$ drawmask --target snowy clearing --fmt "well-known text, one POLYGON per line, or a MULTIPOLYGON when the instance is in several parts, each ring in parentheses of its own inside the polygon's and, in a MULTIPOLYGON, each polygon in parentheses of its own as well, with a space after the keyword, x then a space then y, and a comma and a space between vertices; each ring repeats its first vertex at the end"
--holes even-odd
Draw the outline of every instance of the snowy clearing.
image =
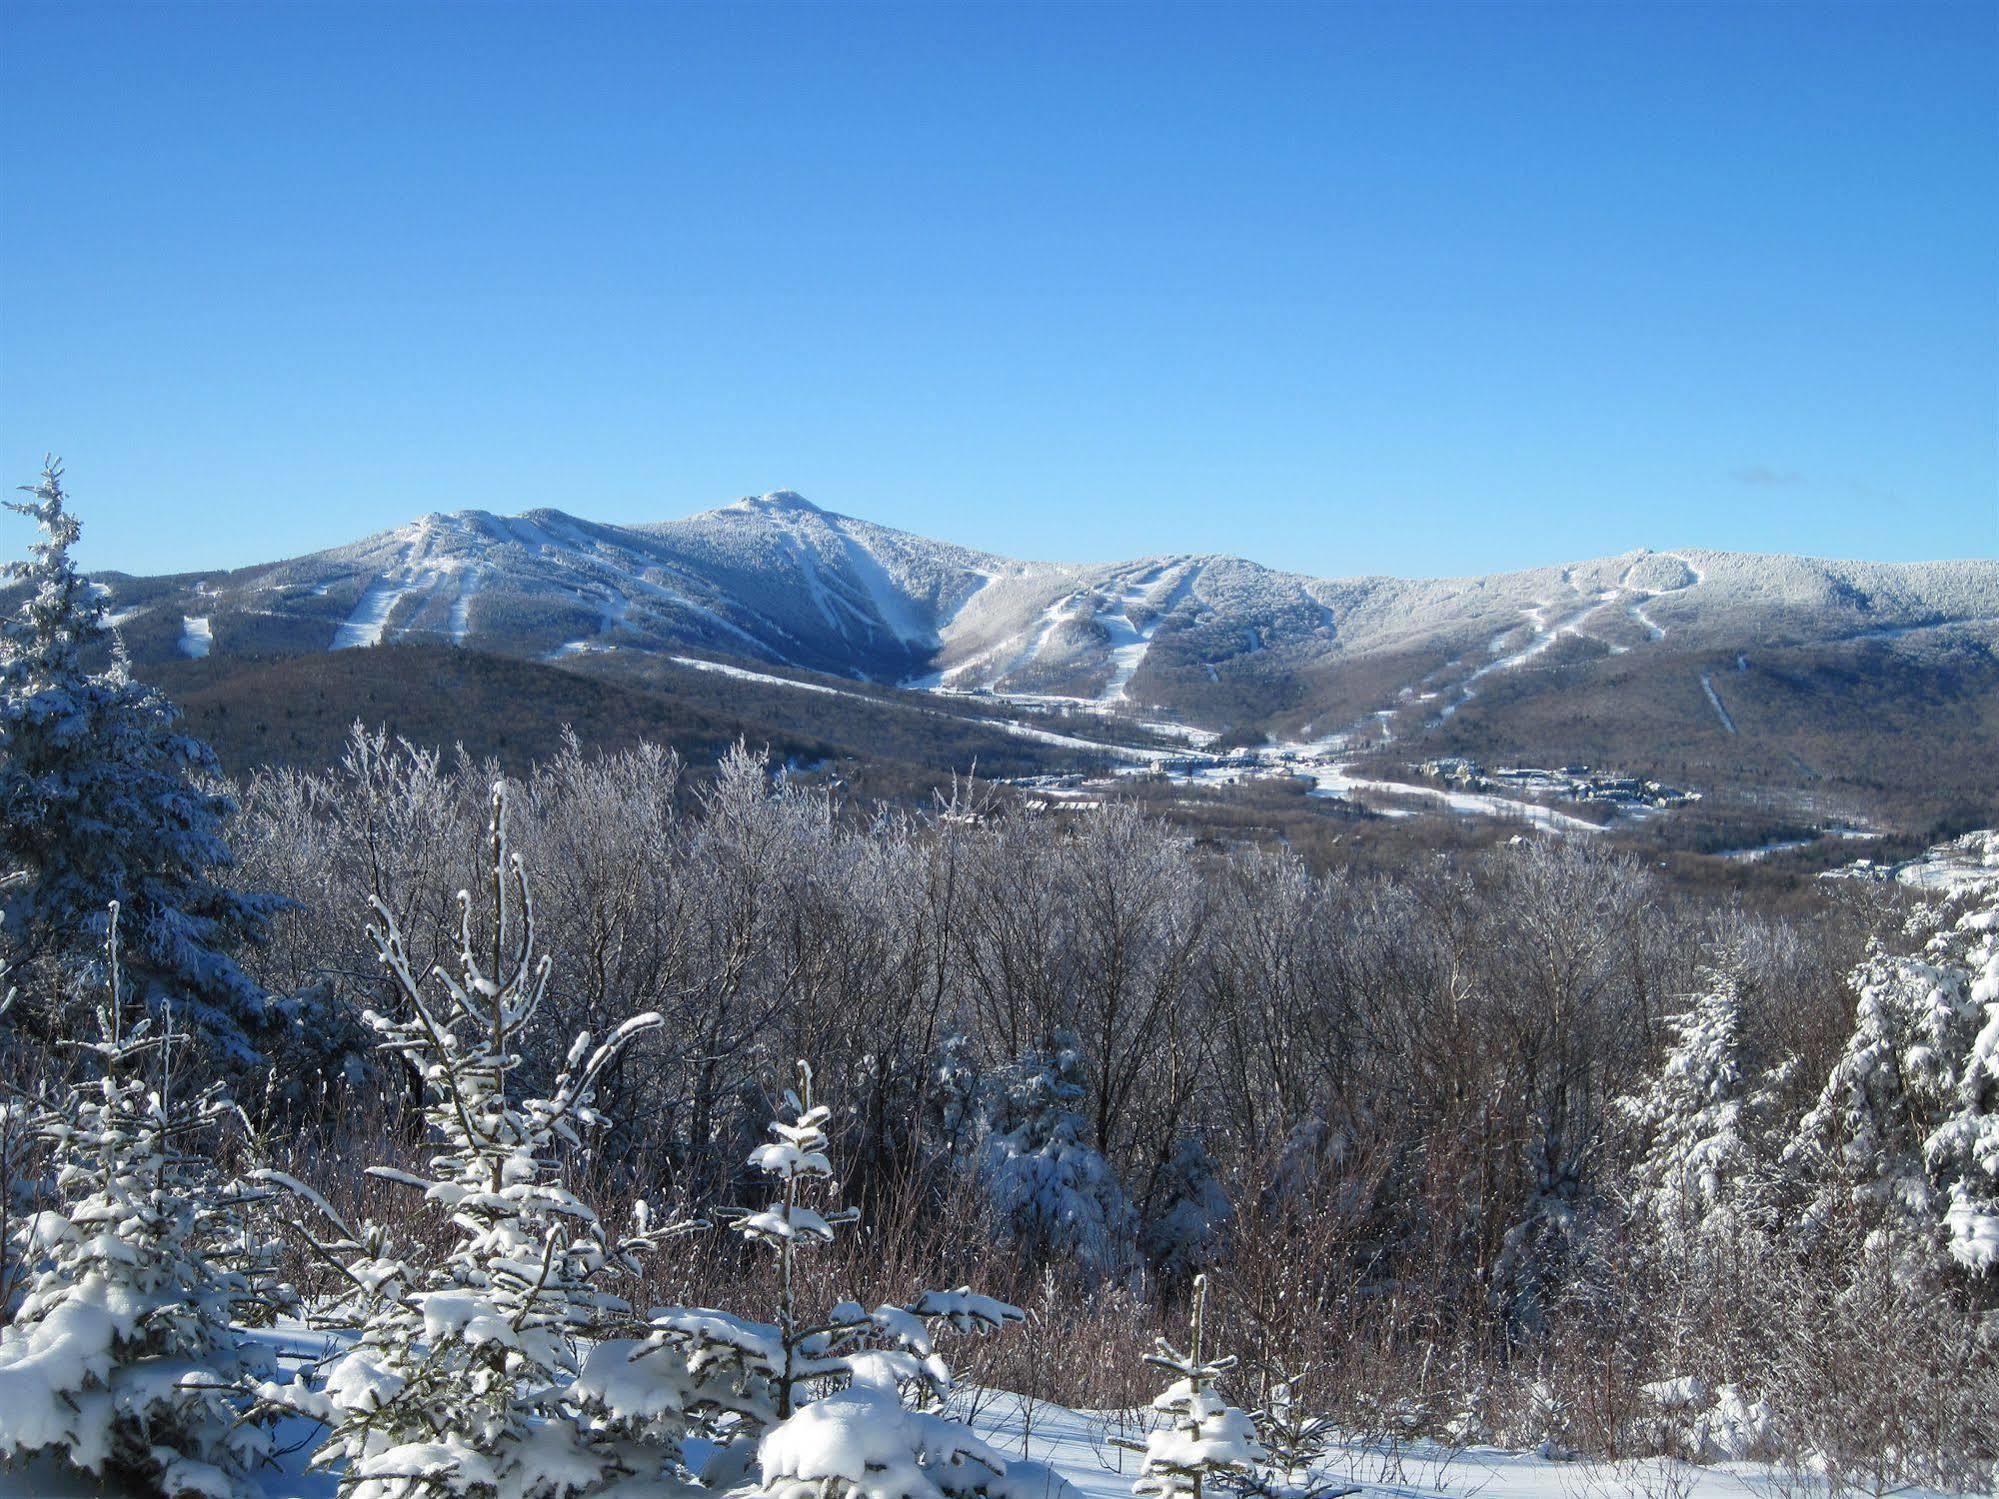
POLYGON ((449 619, 449 632, 454 645, 463 645, 469 631, 469 609, 471 601, 478 589, 480 574, 475 568, 462 573, 458 594, 451 607, 449 619))
POLYGON ((180 653, 190 658, 199 659, 209 656, 213 639, 210 617, 183 616, 183 626, 179 644, 180 653))
MULTIPOLYGON (((1320 1482, 1354 1485, 1368 1499, 1587 1499, 1658 1495, 1682 1499, 1739 1499, 1752 1495, 1794 1495, 1800 1491, 1777 1470, 1758 1463, 1725 1463, 1704 1467, 1660 1459, 1620 1462, 1558 1462, 1535 1453, 1476 1447, 1458 1451, 1421 1441, 1395 1447, 1355 1442, 1335 1446, 1332 1460, 1314 1473, 1320 1482)), ((1138 1470, 1135 1455, 1110 1445, 1113 1437, 1131 1437, 1144 1429, 1136 1413, 1081 1412, 1001 1391, 961 1390, 952 1402, 974 1429, 1006 1457, 1023 1456, 1052 1467, 1090 1499, 1129 1499, 1138 1470)), ((1901 1490, 1912 1499, 1924 1491, 1901 1490)))
POLYGON ((1458 813, 1522 822, 1550 831, 1594 834, 1603 830, 1595 823, 1540 803, 1490 794, 1444 789, 1416 784, 1356 776, 1343 764, 1309 773, 1317 783, 1312 795, 1349 797, 1352 792, 1413 796, 1438 801, 1458 813))
POLYGON ((1094 616, 1110 636, 1112 673, 1098 700, 1104 703, 1126 702, 1128 685, 1148 654, 1157 628, 1171 610, 1187 595, 1200 571, 1200 564, 1187 564, 1173 577, 1164 597, 1155 603, 1150 600, 1167 576, 1164 566, 1152 569, 1118 593, 1113 605, 1094 616), (1152 611, 1149 619, 1141 626, 1131 619, 1132 608, 1144 606, 1152 611))

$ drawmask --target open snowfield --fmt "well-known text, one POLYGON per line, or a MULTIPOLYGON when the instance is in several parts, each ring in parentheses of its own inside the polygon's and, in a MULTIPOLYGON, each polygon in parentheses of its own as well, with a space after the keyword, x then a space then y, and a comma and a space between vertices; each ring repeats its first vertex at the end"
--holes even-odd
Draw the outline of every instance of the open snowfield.
MULTIPOLYGON (((1348 1484, 1367 1499, 1578 1499, 1648 1499, 1716 1499, 1793 1493, 1783 1474, 1763 1464, 1732 1463, 1703 1467, 1661 1460, 1617 1463, 1559 1462, 1534 1454, 1479 1447, 1459 1451, 1418 1443, 1395 1449, 1357 1444, 1339 1449, 1337 1459, 1313 1476, 1335 1489, 1348 1484)), ((999 1391, 962 1391, 958 1401, 980 1433, 1004 1454, 1021 1454, 1054 1467, 1089 1499, 1129 1499, 1137 1455, 1111 1445, 1111 1436, 1132 1436, 1139 1428, 1132 1414, 1080 1412, 999 1391)), ((1901 1490, 1912 1498, 1926 1491, 1901 1490)))

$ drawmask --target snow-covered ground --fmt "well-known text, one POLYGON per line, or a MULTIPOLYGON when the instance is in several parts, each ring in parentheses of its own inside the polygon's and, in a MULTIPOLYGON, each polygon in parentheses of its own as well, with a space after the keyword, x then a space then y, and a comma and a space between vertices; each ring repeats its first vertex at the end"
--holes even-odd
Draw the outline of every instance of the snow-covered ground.
MULTIPOLYGON (((1779 1470, 1754 1462, 1697 1466, 1658 1459, 1619 1462, 1555 1461, 1538 1454, 1480 1447, 1458 1450, 1421 1442, 1397 1446, 1355 1443, 1338 1446, 1316 1477, 1336 1488, 1350 1484, 1362 1499, 1677 1499, 1789 1499, 1807 1494, 1779 1470)), ((1114 1436, 1132 1437, 1143 1429, 1135 1413, 1083 1412, 1001 1391, 961 1387, 952 1406, 1000 1454, 1046 1463, 1089 1499, 1130 1499, 1138 1457, 1111 1444, 1114 1436)), ((280 1446, 290 1450, 277 1468, 264 1473, 260 1490, 270 1499, 333 1499, 338 1486, 332 1474, 307 1472, 306 1463, 320 1432, 308 1419, 291 1418, 279 1430, 280 1446)), ((113 1491, 38 1464, 24 1471, 0 1471, 0 1499, 106 1499, 113 1491)), ((292 1360, 315 1351, 319 1340, 303 1334, 265 1334, 292 1360)), ((621 1490, 621 1499, 645 1499, 643 1485, 621 1490)), ((1904 1499, 1920 1499, 1925 1490, 1897 1490, 1904 1499)))
POLYGON ((479 579, 478 569, 469 569, 461 576, 458 594, 451 607, 449 619, 450 636, 455 645, 463 645, 470 628, 469 610, 471 601, 477 590, 479 579))
POLYGON ((1377 778, 1355 772, 1355 761, 1337 758, 1349 736, 1337 733, 1323 740, 1273 745, 1253 759, 1186 755, 1161 766, 1133 767, 1122 774, 1161 773, 1176 784, 1214 788, 1236 785, 1257 779, 1294 778, 1312 781, 1310 795, 1360 801, 1382 816, 1412 816, 1410 809, 1380 798, 1407 798, 1431 802, 1452 813, 1523 823, 1545 831, 1577 834, 1602 832, 1600 824, 1542 802, 1499 794, 1377 778))
MULTIPOLYGON (((1421 1442, 1393 1448, 1358 1443, 1340 1447, 1319 1476, 1330 1483, 1353 1485, 1365 1499, 1511 1499, 1723 1499, 1798 1494, 1777 1470, 1756 1463, 1727 1463, 1704 1467, 1660 1460, 1611 1463, 1553 1461, 1540 1455, 1478 1447, 1458 1451, 1421 1442)), ((1023 1455, 1053 1467, 1090 1499, 1129 1499, 1137 1456, 1111 1445, 1112 1436, 1130 1436, 1140 1429, 1132 1414, 1082 1412, 997 1391, 962 1391, 956 1401, 982 1436, 1006 1456, 1023 1455)))
POLYGON ((213 639, 210 617, 184 616, 182 632, 179 644, 180 652, 189 658, 200 659, 209 656, 213 639))
POLYGON ((1972 832, 1930 848, 1916 858, 1898 863, 1878 863, 1867 858, 1823 873, 1822 878, 1890 881, 1937 894, 1950 895, 1999 883, 1999 828, 1972 832))
POLYGON ((1519 798, 1372 778, 1353 774, 1346 762, 1306 772, 1317 783, 1312 795, 1350 797, 1356 792, 1372 792, 1379 795, 1409 796, 1437 801, 1458 813, 1522 822, 1545 830, 1568 833, 1597 833, 1603 830, 1598 824, 1551 806, 1519 798))
POLYGON ((1777 839, 1760 845, 1726 850, 1714 855, 1721 859, 1738 862, 1757 862, 1779 854, 1809 847, 1817 841, 1816 837, 1777 839))
POLYGON ((1703 673, 1700 677, 1700 684, 1722 728, 1731 736, 1738 734, 1736 725, 1713 683, 1710 674, 1703 673))

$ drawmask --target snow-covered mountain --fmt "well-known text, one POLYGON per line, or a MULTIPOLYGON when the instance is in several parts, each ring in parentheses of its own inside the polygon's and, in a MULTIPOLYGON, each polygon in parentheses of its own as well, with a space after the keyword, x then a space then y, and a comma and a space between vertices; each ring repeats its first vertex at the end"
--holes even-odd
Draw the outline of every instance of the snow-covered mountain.
MULTIPOLYGON (((860 694, 896 687, 1012 699, 1016 704, 1229 734, 1235 743, 1332 744, 1410 762, 1456 754, 1495 764, 1616 764, 1710 791, 1725 783, 1801 819, 1896 807, 1903 818, 1989 818, 1989 776, 1978 770, 1999 727, 1999 561, 1888 565, 1693 550, 1648 551, 1460 580, 1315 579, 1228 556, 1169 554, 1098 566, 1017 561, 831 513, 781 491, 657 525, 607 525, 546 509, 508 518, 480 511, 435 514, 333 550, 222 574, 99 578, 133 659, 175 673, 200 660, 189 690, 247 671, 391 642, 461 647, 503 665, 544 663, 675 698, 690 680, 682 658, 724 663, 768 698, 808 675, 822 680, 800 722, 824 708, 825 677, 845 679, 860 694)), ((291 670, 329 715, 334 682, 368 673, 291 670)), ((366 693, 340 720, 386 711, 366 693)))
POLYGON ((1999 625, 1999 563, 1869 564, 1700 551, 1640 552, 1558 566, 1458 580, 1314 579, 1227 556, 1165 555, 1100 566, 1016 561, 826 512, 793 492, 775 492, 673 522, 615 527, 544 509, 509 518, 475 510, 431 515, 341 548, 209 579, 106 580, 127 627, 146 614, 162 615, 184 652, 359 647, 417 638, 553 658, 609 650, 698 651, 890 683, 1079 699, 1117 710, 1160 706, 1199 713, 1203 683, 1257 682, 1377 656, 1415 653, 1436 659, 1411 697, 1446 717, 1492 676, 1520 671, 1548 657, 1891 639, 1956 628, 1989 637, 1999 625))
MULTIPOLYGON (((555 656, 610 649, 702 649, 824 671, 893 679, 925 665, 937 648, 939 626, 990 579, 1017 565, 823 512, 795 494, 780 493, 747 500, 682 521, 635 527, 604 525, 546 508, 507 518, 480 511, 433 514, 351 545, 199 583, 194 607, 245 617, 317 622, 329 650, 426 637, 506 652, 555 656)), ((217 630, 216 649, 227 649, 227 628, 217 630)))

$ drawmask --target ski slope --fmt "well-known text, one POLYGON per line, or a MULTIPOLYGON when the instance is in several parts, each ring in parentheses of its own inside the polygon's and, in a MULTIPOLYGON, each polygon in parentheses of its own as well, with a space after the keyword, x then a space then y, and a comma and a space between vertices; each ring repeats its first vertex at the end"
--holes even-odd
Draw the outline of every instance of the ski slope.
POLYGON ((733 679, 855 700, 889 711, 910 711, 976 726, 1014 737, 1147 765, 1183 757, 1184 751, 1114 744, 1039 728, 1010 720, 952 714, 887 697, 774 675, 725 663, 677 655, 670 658, 678 665, 733 679))

